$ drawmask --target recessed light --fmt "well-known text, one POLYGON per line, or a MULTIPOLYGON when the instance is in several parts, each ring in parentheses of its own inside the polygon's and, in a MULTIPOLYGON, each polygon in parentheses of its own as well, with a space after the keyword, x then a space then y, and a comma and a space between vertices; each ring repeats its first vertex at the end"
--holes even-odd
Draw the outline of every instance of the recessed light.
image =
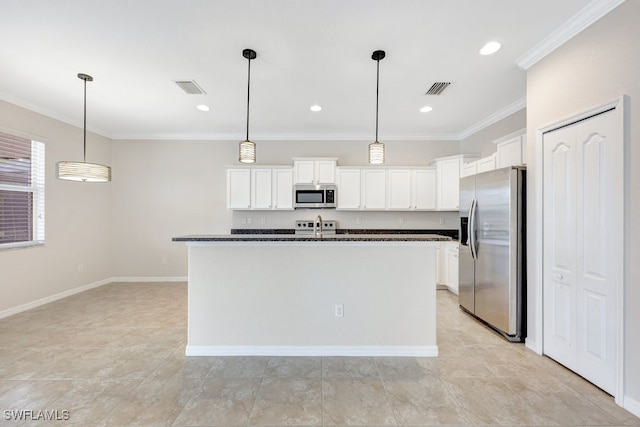
POLYGON ((322 107, 318 105, 314 105, 310 107, 310 110, 314 112, 318 112, 322 110, 322 107))
POLYGON ((423 113, 429 112, 433 110, 433 108, 429 106, 425 106, 421 108, 420 109, 419 111, 423 113))
POLYGON ((204 112, 211 110, 210 109, 207 105, 201 104, 196 107, 196 108, 201 111, 205 111, 204 112))
POLYGON ((490 55, 496 52, 501 48, 501 44, 499 42, 493 41, 489 42, 482 47, 479 52, 482 55, 490 55))

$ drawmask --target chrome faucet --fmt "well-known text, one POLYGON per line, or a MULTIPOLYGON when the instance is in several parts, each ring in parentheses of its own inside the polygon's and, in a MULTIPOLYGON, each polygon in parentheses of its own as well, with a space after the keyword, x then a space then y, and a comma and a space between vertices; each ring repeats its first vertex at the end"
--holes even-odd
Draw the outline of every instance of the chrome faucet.
POLYGON ((314 233, 315 237, 318 237, 322 235, 323 228, 322 223, 322 218, 319 214, 314 222, 314 233))

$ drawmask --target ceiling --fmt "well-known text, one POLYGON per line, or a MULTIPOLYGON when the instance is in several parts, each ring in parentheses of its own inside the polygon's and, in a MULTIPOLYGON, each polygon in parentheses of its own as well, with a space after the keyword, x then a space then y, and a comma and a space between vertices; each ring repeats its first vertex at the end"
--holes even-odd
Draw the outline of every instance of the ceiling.
POLYGON ((458 139, 481 124, 524 107, 525 73, 515 62, 589 4, 591 0, 437 0, 55 0, 1 0, 0 23, 4 37, 0 47, 0 98, 82 128, 83 83, 76 74, 89 73, 95 81, 87 83, 87 129, 114 139, 169 138, 244 140, 246 121, 247 59, 242 56, 243 48, 253 48, 258 56, 251 63, 250 139, 322 140, 349 139, 374 140, 375 124, 376 62, 370 58, 373 50, 386 50, 386 58, 380 61, 379 140, 458 139), (174 80, 195 80, 207 94, 187 95, 174 80), (481 46, 492 39, 502 43, 502 49, 490 57, 477 54, 481 46), (441 96, 424 95, 436 81, 452 82, 441 96), (196 110, 197 104, 208 104, 210 112, 196 110), (430 113, 418 112, 425 104, 434 108, 430 113), (322 112, 309 111, 313 104, 322 105, 322 112))

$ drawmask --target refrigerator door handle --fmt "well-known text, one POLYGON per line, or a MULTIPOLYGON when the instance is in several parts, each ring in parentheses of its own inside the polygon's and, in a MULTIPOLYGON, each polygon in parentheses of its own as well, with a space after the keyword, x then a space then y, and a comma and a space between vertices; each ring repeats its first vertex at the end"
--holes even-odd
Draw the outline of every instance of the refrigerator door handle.
POLYGON ((470 212, 468 226, 468 236, 471 255, 473 259, 477 259, 476 236, 476 224, 475 226, 477 204, 477 200, 474 198, 472 201, 470 208, 470 212))
POLYGON ((467 230, 466 237, 466 241, 461 243, 465 244, 463 245, 471 246, 471 224, 473 209, 473 199, 471 203, 472 204, 470 204, 467 217, 468 219, 466 226, 467 230))

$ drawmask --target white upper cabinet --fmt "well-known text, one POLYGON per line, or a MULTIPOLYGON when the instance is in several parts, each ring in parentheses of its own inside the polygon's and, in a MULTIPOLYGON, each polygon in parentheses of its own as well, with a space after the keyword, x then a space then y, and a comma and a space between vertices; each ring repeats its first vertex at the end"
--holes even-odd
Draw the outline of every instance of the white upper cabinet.
POLYGON ((497 143, 497 167, 500 168, 509 166, 526 164, 526 134, 521 134, 523 135, 516 136, 504 141, 497 143))
POLYGON ((263 168, 265 169, 251 168, 251 207, 254 209, 272 209, 272 169, 263 168))
POLYGON ((435 168, 426 168, 422 169, 412 170, 412 208, 418 210, 435 210, 437 206, 436 196, 437 188, 436 172, 435 168))
POLYGON ((358 168, 341 168, 343 167, 337 169, 337 209, 352 210, 357 210, 361 209, 361 170, 358 168))
POLYGON ((474 161, 478 159, 478 155, 457 155, 435 159, 437 179, 437 209, 442 210, 457 211, 459 204, 459 181, 463 174, 463 166, 465 162, 474 161))
POLYGON ((364 169, 362 172, 362 203, 363 209, 376 210, 384 210, 386 207, 386 170, 382 169, 364 169))
POLYGON ((412 208, 412 188, 411 183, 412 179, 411 174, 411 170, 407 169, 393 169, 387 171, 388 187, 388 193, 387 208, 391 210, 408 210, 412 208))
POLYGON ((478 162, 476 161, 472 161, 474 162, 465 163, 463 166, 461 177, 464 177, 474 175, 478 172, 478 162))
POLYGON ((227 209, 240 210, 254 209, 259 210, 268 210, 272 209, 293 210, 293 172, 291 167, 276 167, 272 168, 262 167, 245 167, 241 168, 227 168, 227 209))
POLYGON ((272 176, 273 185, 272 188, 272 199, 273 203, 272 205, 274 209, 287 210, 293 210, 293 170, 290 168, 283 168, 281 169, 273 169, 272 176))
POLYGON ((496 157, 495 152, 492 156, 485 157, 474 162, 477 166, 477 173, 480 173, 493 170, 496 169, 496 157))
POLYGON ((332 184, 336 182, 336 172, 337 158, 304 158, 294 159, 294 180, 296 184, 332 184))
POLYGON ((250 209, 251 205, 251 168, 236 168, 234 169, 227 169, 227 209, 250 209))

